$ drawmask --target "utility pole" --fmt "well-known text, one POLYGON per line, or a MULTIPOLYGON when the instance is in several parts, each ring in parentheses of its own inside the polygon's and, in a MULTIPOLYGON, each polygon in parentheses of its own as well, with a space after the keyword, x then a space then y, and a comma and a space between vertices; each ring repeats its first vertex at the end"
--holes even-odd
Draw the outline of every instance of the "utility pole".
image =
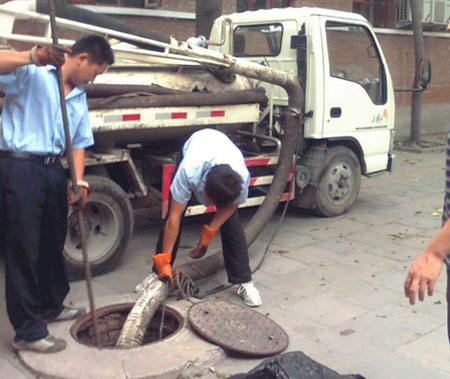
POLYGON ((208 39, 214 20, 222 14, 222 0, 196 0, 196 25, 195 34, 196 36, 203 35, 208 39))
MULTIPOLYGON (((422 8, 419 0, 410 0, 411 11, 412 15, 412 25, 414 42, 415 52, 415 75, 413 88, 418 88, 420 85, 420 63, 424 56, 424 45, 422 25, 421 21, 422 19, 422 8)), ((422 91, 412 91, 411 108, 411 123, 410 138, 413 143, 421 143, 422 103, 422 91)))

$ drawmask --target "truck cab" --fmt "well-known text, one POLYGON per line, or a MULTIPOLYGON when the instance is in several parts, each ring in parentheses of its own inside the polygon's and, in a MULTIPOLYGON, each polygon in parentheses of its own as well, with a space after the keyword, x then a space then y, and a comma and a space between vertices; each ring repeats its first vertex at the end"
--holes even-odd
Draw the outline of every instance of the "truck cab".
MULTIPOLYGON (((293 203, 299 207, 314 208, 320 215, 331 216, 342 214, 352 206, 358 195, 361 175, 368 176, 392 169, 395 109, 393 85, 387 64, 380 45, 371 26, 364 17, 353 13, 305 7, 251 11, 223 16, 215 21, 210 35, 209 48, 294 74, 302 84, 305 94, 304 109, 305 119, 303 127, 304 145, 299 147, 296 181, 296 195, 293 203)), ((255 83, 265 88, 270 100, 265 119, 258 126, 259 132, 274 135, 282 132, 279 121, 287 104, 287 93, 279 86, 255 83)))

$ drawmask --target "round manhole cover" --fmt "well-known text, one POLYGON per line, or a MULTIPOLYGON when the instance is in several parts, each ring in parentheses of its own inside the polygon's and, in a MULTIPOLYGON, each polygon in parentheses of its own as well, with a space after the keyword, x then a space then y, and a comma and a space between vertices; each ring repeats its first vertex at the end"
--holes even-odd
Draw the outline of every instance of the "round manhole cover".
POLYGON ((261 357, 274 355, 283 351, 287 348, 289 341, 287 334, 279 325, 267 317, 251 309, 232 304, 222 301, 206 301, 195 305, 191 307, 188 314, 188 318, 194 331, 207 340, 229 351, 253 357, 261 357))

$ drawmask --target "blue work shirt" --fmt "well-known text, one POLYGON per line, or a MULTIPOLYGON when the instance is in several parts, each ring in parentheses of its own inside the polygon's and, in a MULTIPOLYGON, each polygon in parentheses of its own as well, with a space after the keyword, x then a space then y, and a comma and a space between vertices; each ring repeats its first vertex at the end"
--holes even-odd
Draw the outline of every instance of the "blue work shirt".
POLYGON ((170 190, 173 199, 179 203, 183 204, 187 204, 193 193, 199 202, 208 207, 209 203, 205 197, 205 189, 206 177, 212 167, 221 164, 227 164, 237 173, 242 177, 242 186, 240 194, 234 202, 236 204, 240 204, 245 202, 248 196, 248 190, 250 175, 241 152, 227 136, 221 132, 211 129, 204 129, 193 134, 183 146, 183 158, 173 179, 170 190))
MULTIPOLYGON (((26 152, 41 155, 63 155, 65 151, 65 140, 62 116, 60 105, 56 67, 51 66, 39 67, 32 65, 24 65, 9 73, 0 74, 0 88, 5 94, 5 98, 1 117, 0 140, 0 150, 4 150, 26 152)), ((93 145, 94 141, 92 131, 89 125, 87 102, 86 94, 83 88, 76 86, 66 97, 67 111, 72 144, 75 149, 84 148, 93 145)))

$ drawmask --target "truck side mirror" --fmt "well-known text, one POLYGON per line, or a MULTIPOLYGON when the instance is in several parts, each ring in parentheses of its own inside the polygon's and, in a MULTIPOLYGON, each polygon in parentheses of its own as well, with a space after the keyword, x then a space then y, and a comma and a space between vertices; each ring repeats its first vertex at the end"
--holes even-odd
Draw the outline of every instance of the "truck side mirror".
POLYGON ((426 90, 427 85, 430 83, 432 74, 431 66, 431 62, 429 60, 425 59, 421 59, 419 63, 419 70, 420 78, 419 82, 421 87, 426 90))

